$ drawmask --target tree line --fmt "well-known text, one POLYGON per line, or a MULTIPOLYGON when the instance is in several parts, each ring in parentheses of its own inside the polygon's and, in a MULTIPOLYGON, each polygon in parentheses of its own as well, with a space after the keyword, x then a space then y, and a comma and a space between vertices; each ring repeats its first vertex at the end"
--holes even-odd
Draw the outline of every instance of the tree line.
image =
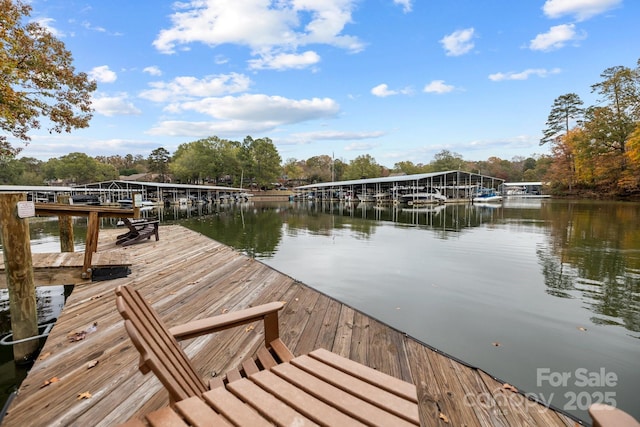
POLYGON ((599 95, 597 104, 584 108, 582 99, 575 93, 564 94, 555 99, 540 144, 550 144, 553 162, 546 178, 557 188, 571 192, 587 190, 609 195, 626 196, 638 194, 640 187, 640 58, 635 69, 623 66, 608 67, 600 76, 603 80, 591 86, 591 92, 599 95))

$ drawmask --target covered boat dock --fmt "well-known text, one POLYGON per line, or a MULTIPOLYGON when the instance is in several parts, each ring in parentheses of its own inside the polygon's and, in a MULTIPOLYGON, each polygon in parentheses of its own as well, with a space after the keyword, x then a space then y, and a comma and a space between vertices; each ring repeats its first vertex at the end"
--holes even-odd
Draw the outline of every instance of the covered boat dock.
POLYGON ((447 202, 469 201, 481 189, 497 189, 504 181, 503 179, 459 170, 451 170, 442 172, 384 177, 332 182, 318 183, 301 186, 295 188, 298 197, 310 199, 341 200, 352 200, 386 202, 399 202, 403 195, 426 191, 435 191, 445 196, 447 202))
POLYGON ((149 182, 118 180, 100 182, 71 186, 38 186, 0 185, 0 192, 22 192, 27 193, 27 199, 35 202, 46 203, 56 202, 59 195, 69 195, 73 198, 81 196, 93 196, 96 204, 117 204, 118 200, 132 199, 134 192, 142 195, 143 200, 149 200, 159 203, 167 202, 177 204, 181 202, 190 203, 195 201, 208 202, 236 197, 243 193, 243 189, 233 187, 149 182))

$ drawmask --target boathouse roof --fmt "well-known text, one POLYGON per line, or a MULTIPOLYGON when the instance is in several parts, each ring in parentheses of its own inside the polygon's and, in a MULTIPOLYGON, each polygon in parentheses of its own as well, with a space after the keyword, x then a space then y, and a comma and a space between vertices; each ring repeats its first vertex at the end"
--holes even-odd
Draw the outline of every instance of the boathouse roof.
POLYGON ((446 185, 467 184, 474 185, 493 180, 502 183, 503 179, 475 173, 456 170, 445 171, 429 173, 371 178, 352 180, 331 182, 327 182, 311 184, 295 187, 300 190, 331 187, 338 186, 365 185, 383 183, 398 183, 433 180, 438 181, 439 185, 446 185))

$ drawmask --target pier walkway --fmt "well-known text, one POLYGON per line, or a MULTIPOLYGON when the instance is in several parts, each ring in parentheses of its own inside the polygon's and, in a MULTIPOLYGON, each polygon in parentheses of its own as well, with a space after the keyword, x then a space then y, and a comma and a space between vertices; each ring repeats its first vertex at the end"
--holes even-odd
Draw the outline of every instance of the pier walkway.
MULTIPOLYGON (((296 356, 321 347, 417 385, 421 420, 424 426, 521 426, 525 425, 572 426, 576 423, 565 415, 531 401, 480 370, 467 367, 370 317, 318 292, 291 278, 220 243, 177 225, 160 226, 161 239, 123 248, 117 247, 114 242, 119 230, 102 230, 97 252, 124 251, 132 263, 130 276, 102 282, 83 283, 76 286, 35 364, 9 408, 2 427, 23 426, 110 426, 152 411, 168 404, 168 394, 152 374, 144 376, 138 371, 138 354, 125 332, 122 319, 116 310, 114 288, 122 283, 137 288, 159 313, 167 325, 172 326, 192 320, 271 301, 283 301, 287 303, 280 314, 281 337, 296 356)), ((185 350, 203 378, 225 372, 256 351, 262 340, 262 325, 228 330, 215 335, 197 338, 184 342, 185 350)))

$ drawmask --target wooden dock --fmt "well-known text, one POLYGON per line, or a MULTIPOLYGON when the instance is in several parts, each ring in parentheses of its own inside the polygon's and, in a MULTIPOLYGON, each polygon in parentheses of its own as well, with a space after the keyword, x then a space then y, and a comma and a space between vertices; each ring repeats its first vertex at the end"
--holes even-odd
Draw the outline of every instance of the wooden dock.
MULTIPOLYGON (((76 286, 35 364, 9 408, 2 426, 110 426, 167 405, 169 396, 152 374, 144 376, 137 370, 138 354, 127 335, 115 306, 114 288, 120 284, 128 284, 139 290, 170 327, 184 322, 271 301, 286 301, 280 316, 281 337, 296 356, 321 347, 417 385, 422 426, 520 426, 524 425, 573 426, 575 421, 560 413, 531 401, 480 370, 468 367, 365 315, 211 239, 177 225, 160 226, 161 239, 123 248, 115 246, 116 229, 100 232, 98 252, 123 251, 132 263, 131 276, 102 282, 84 283, 76 286)), ((186 350, 203 378, 224 372, 255 352, 263 338, 261 324, 253 328, 238 328, 184 342, 186 350)))

